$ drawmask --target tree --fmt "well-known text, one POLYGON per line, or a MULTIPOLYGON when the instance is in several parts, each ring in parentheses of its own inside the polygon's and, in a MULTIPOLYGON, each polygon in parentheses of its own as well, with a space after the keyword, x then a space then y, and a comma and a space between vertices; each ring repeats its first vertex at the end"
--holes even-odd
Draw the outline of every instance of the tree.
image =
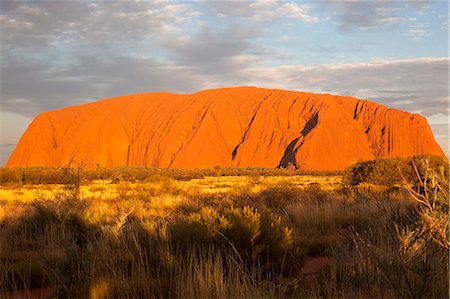
POLYGON ((221 181, 219 180, 221 175, 222 175, 222 169, 220 165, 216 165, 212 167, 214 168, 213 169, 217 177, 218 182, 221 181))

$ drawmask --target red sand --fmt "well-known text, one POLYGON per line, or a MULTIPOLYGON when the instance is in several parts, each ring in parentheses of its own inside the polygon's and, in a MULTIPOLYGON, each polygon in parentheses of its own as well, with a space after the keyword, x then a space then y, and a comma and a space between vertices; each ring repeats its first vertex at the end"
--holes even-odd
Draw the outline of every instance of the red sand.
POLYGON ((272 168, 292 164, 304 170, 340 170, 361 159, 365 160, 377 157, 409 156, 419 154, 445 155, 434 139, 426 119, 420 115, 407 113, 372 102, 349 97, 247 87, 239 87, 203 91, 195 94, 183 95, 164 93, 151 93, 119 97, 44 113, 35 118, 21 139, 7 163, 7 167, 56 166, 83 166, 88 168, 122 166, 146 166, 180 168, 203 168, 219 165, 223 167, 265 167, 272 168))
POLYGON ((50 287, 45 287, 47 288, 34 288, 29 290, 17 291, 4 292, 0 292, 0 298, 10 299, 29 298, 34 298, 38 299, 45 298, 50 298, 54 296, 54 289, 50 287))
POLYGON ((317 257, 313 257, 308 259, 303 266, 300 271, 300 274, 305 275, 311 274, 315 274, 317 273, 325 267, 333 263, 333 259, 328 257, 324 257, 318 256, 317 257))

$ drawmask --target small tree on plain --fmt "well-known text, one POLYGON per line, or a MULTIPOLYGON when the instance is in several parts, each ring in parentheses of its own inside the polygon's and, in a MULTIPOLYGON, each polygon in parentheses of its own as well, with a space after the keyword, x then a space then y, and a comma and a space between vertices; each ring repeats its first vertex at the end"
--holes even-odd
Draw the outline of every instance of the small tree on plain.
POLYGON ((217 177, 218 183, 220 182, 220 177, 222 174, 222 169, 220 165, 217 165, 213 166, 213 169, 217 177))

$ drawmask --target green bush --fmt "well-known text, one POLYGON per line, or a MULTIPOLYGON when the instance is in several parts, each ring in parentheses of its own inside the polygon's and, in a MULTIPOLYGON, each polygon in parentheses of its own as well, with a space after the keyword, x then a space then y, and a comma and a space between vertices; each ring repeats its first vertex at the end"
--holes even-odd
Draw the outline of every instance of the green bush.
POLYGON ((419 181, 425 179, 426 167, 424 163, 425 160, 429 161, 429 167, 441 173, 448 181, 449 173, 449 166, 448 161, 445 157, 435 156, 416 156, 409 158, 394 158, 378 159, 367 161, 360 161, 348 168, 344 173, 342 183, 344 188, 353 188, 361 184, 370 184, 384 186, 388 188, 406 183, 412 184, 416 186, 420 185, 419 181))
POLYGON ((276 266, 281 266, 281 263, 286 257, 287 252, 292 252, 294 244, 292 229, 282 224, 281 218, 267 212, 262 213, 256 208, 247 206, 240 208, 231 207, 229 208, 223 208, 203 207, 200 211, 190 214, 185 221, 176 223, 168 227, 173 244, 179 248, 188 248, 193 246, 193 243, 199 246, 209 246, 212 244, 221 248, 231 248, 235 253, 239 254, 244 261, 249 264, 258 263, 268 264, 270 262, 270 267, 276 266))

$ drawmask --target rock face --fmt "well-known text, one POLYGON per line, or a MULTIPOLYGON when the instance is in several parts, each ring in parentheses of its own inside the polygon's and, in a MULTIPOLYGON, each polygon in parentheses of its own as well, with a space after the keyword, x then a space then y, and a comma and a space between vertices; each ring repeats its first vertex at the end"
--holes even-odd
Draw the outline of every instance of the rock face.
POLYGON ((56 166, 112 167, 117 166, 148 166, 167 168, 205 168, 217 165, 224 167, 285 167, 291 164, 303 170, 338 170, 346 168, 353 162, 380 157, 407 156, 422 154, 445 155, 435 141, 426 119, 419 115, 388 108, 373 102, 349 97, 247 87, 238 87, 203 91, 195 94, 183 95, 164 93, 148 93, 114 98, 40 114, 33 121, 24 134, 7 163, 7 167, 56 166))

